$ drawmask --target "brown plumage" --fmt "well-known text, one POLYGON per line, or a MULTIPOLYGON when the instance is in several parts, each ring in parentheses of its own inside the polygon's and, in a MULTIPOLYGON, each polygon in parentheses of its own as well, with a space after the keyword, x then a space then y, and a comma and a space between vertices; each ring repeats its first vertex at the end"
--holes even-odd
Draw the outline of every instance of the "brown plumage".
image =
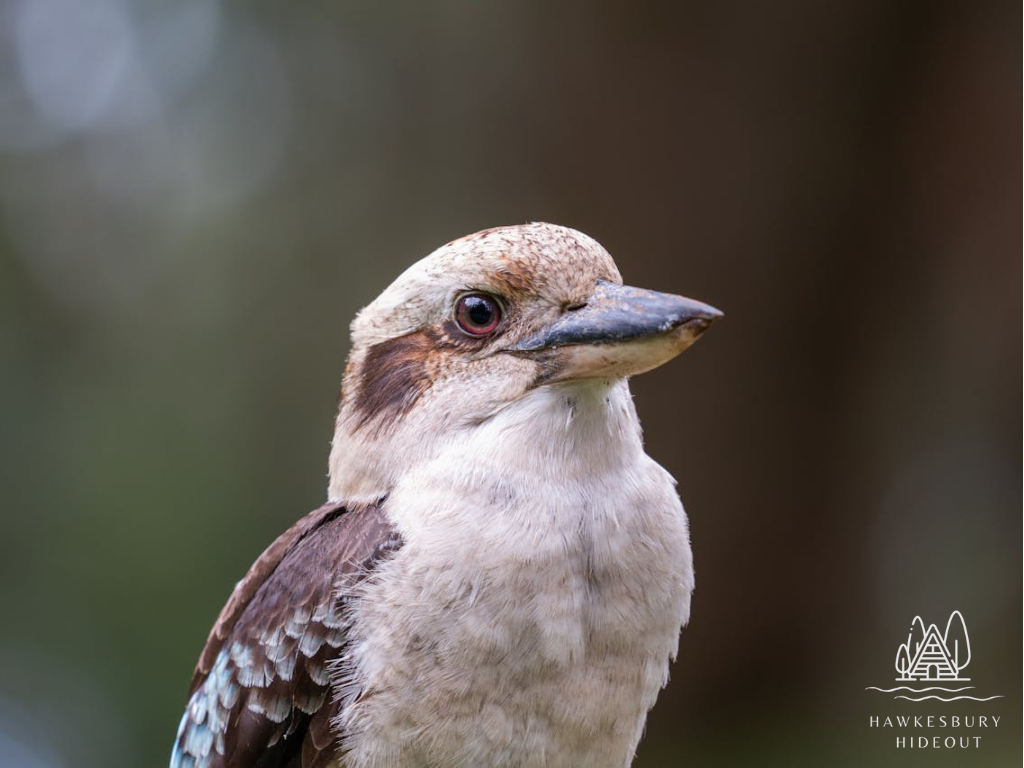
POLYGON ((217 768, 252 765, 264 768, 317 768, 328 765, 337 752, 329 723, 343 700, 329 696, 327 669, 345 653, 346 630, 345 597, 335 589, 341 579, 353 587, 371 574, 374 565, 401 546, 401 541, 376 504, 350 508, 336 503, 324 505, 300 520, 268 547, 237 586, 215 624, 200 657, 189 693, 190 703, 175 745, 182 752, 197 751, 194 743, 209 742, 205 756, 182 755, 180 764, 217 768))

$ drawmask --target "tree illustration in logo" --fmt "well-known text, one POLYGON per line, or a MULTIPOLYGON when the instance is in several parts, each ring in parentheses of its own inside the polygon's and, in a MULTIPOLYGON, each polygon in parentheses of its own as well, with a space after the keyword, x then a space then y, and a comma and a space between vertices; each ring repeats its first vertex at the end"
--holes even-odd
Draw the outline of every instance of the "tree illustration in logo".
POLYGON ((969 664, 971 657, 969 640, 964 620, 959 611, 955 610, 951 615, 947 623, 945 634, 943 639, 948 652, 952 655, 958 672, 969 664))
POLYGON ((910 660, 907 644, 900 644, 897 654, 895 666, 900 675, 899 680, 907 680, 912 679, 907 676, 910 670, 910 660))
POLYGON ((955 609, 950 615, 943 634, 934 623, 926 626, 919 615, 914 618, 906 642, 899 645, 894 663, 899 676, 896 680, 902 684, 895 687, 886 688, 870 686, 865 689, 891 694, 898 693, 893 698, 916 702, 935 700, 946 702, 965 700, 984 702, 1005 697, 1001 695, 982 696, 970 695, 966 691, 975 692, 973 685, 961 685, 971 680, 961 674, 970 662, 972 655, 964 617, 955 609), (913 687, 912 683, 919 682, 925 683, 923 687, 913 687), (943 683, 952 684, 957 687, 943 687, 943 683), (953 696, 944 696, 935 692, 944 692, 953 696), (906 691, 907 696, 899 692, 906 691))
POLYGON ((960 679, 959 672, 968 665, 971 657, 969 641, 964 619, 958 610, 954 610, 948 620, 945 633, 940 636, 934 623, 926 629, 919 615, 914 618, 906 643, 900 645, 896 654, 895 667, 901 681, 916 680, 960 679))

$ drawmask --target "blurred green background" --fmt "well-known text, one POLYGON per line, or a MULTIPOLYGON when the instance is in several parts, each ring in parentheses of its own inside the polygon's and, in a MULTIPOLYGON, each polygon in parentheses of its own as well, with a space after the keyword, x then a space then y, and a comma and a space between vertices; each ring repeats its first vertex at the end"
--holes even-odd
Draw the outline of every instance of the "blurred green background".
POLYGON ((0 7, 0 767, 165 766, 198 650, 232 586, 267 542, 324 498, 328 442, 351 317, 407 265, 448 240, 488 226, 542 219, 579 228, 604 243, 631 284, 684 294, 718 305, 728 314, 690 353, 633 383, 650 453, 677 476, 691 518, 699 585, 671 683, 651 716, 637 765, 1020 765, 1022 672, 1021 357, 1021 4, 1009 2, 547 3, 219 3, 214 0, 11 0, 0 7), (942 627, 953 608, 964 614, 972 643, 971 683, 996 701, 910 704, 863 688, 892 686, 894 654, 916 614, 942 627), (1002 716, 975 750, 895 750, 893 732, 869 728, 869 716, 905 713, 1002 716))

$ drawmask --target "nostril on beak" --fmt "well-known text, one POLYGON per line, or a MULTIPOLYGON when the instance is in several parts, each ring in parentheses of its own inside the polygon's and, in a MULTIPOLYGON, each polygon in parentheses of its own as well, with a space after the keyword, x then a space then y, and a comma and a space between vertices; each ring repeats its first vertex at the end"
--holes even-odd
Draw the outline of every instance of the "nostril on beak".
POLYGON ((581 310, 587 306, 587 302, 586 301, 569 304, 564 307, 564 311, 569 312, 573 312, 581 310))

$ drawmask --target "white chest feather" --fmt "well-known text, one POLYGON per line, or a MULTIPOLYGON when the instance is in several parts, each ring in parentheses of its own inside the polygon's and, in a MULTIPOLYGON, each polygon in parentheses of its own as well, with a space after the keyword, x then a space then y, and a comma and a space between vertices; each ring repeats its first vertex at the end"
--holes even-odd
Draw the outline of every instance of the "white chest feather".
POLYGON ((693 579, 686 518, 669 475, 642 452, 636 418, 625 382, 544 388, 480 426, 402 479, 384 507, 405 540, 404 548, 371 579, 352 608, 353 651, 348 671, 363 684, 363 695, 342 715, 349 766, 419 765, 624 766, 631 761, 646 714, 666 680, 669 660, 675 653, 680 625, 687 620, 693 579))

